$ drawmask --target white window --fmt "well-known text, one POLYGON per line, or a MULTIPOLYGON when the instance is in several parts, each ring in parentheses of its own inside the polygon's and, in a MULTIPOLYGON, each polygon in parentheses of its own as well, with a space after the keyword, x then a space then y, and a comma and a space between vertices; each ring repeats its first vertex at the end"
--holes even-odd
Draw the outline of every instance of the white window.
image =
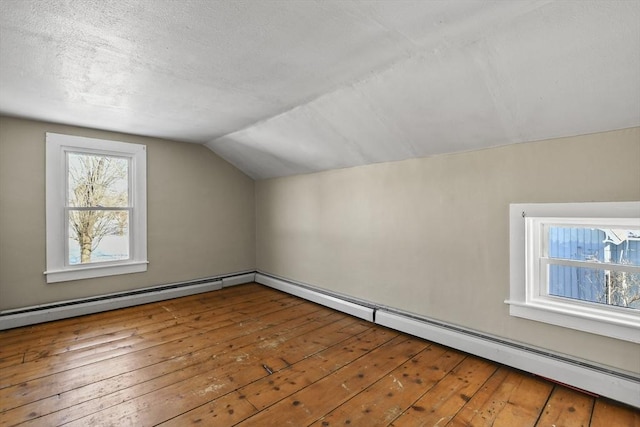
POLYGON ((510 296, 506 303, 510 304, 510 315, 640 343, 640 201, 612 203, 512 204, 510 210, 510 296))
POLYGON ((50 133, 46 133, 46 241, 47 263, 46 279, 48 283, 147 271, 146 231, 146 146, 142 145, 50 133))

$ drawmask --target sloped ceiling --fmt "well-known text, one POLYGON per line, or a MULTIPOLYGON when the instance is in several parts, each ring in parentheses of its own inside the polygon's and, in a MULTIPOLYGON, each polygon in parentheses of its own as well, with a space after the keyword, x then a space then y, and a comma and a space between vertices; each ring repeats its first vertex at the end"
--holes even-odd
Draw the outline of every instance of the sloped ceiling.
POLYGON ((431 1, 348 1, 66 0, 0 0, 0 113, 15 116, 204 144, 251 176, 259 179, 475 149, 512 143, 640 126, 640 1, 570 1, 431 1))

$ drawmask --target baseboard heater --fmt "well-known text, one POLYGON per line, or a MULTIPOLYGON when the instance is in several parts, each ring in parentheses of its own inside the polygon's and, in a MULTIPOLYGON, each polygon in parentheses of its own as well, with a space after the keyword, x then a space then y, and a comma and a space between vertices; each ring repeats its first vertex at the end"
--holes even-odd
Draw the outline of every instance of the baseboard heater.
POLYGON ((547 378, 592 393, 610 398, 635 407, 640 408, 640 377, 631 373, 617 371, 600 366, 578 361, 562 355, 549 352, 463 328, 364 301, 346 297, 305 284, 264 273, 258 271, 255 278, 256 282, 375 323, 387 327, 502 364, 547 378))
POLYGON ((344 297, 333 295, 305 285, 262 273, 256 273, 255 281, 259 283, 290 294, 351 315, 374 323, 374 316, 375 310, 372 306, 368 306, 350 301, 346 300, 344 297))
POLYGON ((255 272, 240 272, 226 275, 162 285, 123 292, 102 295, 88 298, 78 299, 11 310, 0 311, 0 330, 2 330, 56 320, 132 306, 217 290, 226 287, 254 281, 255 272))

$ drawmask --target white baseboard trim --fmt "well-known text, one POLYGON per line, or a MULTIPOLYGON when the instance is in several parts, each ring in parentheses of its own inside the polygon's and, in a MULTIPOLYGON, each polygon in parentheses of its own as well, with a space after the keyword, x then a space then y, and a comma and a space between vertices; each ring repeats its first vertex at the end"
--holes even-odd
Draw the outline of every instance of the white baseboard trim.
POLYGON ((424 319, 386 307, 376 307, 374 303, 366 302, 362 305, 344 300, 344 296, 315 291, 311 286, 257 272, 255 281, 262 284, 375 323, 396 330, 474 355, 562 383, 636 407, 640 409, 640 378, 636 374, 616 371, 531 347, 466 329, 424 319))
POLYGON ((611 398, 629 405, 640 407, 640 379, 634 379, 629 375, 622 375, 592 366, 562 358, 552 354, 546 354, 522 346, 518 346, 480 335, 467 333, 394 313, 378 310, 376 314, 376 323, 397 330, 481 357, 569 385, 580 389, 611 398))
POLYGON ((374 309, 347 301, 342 299, 319 292, 276 278, 259 273, 256 273, 255 281, 259 283, 287 293, 351 315, 368 321, 373 323, 374 317, 374 309))
POLYGON ((242 274, 229 277, 222 277, 222 288, 253 282, 255 281, 255 272, 250 273, 242 274))
POLYGON ((165 300, 217 290, 225 286, 231 286, 253 282, 256 274, 252 273, 243 273, 188 282, 184 282, 144 288, 131 291, 109 294, 86 298, 34 306, 11 310, 0 311, 0 330, 2 330, 56 320, 138 305, 165 300))

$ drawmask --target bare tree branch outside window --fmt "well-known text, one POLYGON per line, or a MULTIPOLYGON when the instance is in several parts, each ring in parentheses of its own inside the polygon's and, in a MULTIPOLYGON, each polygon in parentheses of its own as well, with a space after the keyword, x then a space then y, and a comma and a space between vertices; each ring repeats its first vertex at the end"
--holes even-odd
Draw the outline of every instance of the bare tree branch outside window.
POLYGON ((92 254, 103 238, 108 235, 122 235, 128 232, 129 212, 127 208, 129 204, 128 185, 128 159, 110 156, 70 153, 68 157, 68 185, 67 192, 69 211, 69 237, 77 242, 80 247, 80 263, 87 263, 92 262, 92 254), (125 208, 121 210, 113 208, 125 208))

